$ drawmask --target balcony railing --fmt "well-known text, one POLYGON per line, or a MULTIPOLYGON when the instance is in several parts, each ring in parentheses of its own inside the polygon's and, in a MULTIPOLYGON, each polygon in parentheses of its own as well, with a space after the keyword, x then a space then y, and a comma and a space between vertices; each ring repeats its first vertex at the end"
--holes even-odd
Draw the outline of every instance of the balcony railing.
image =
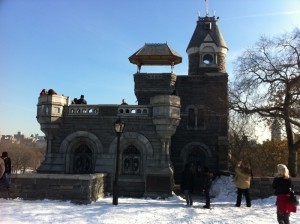
POLYGON ((152 106, 127 105, 95 105, 73 104, 66 107, 64 107, 64 115, 67 116, 96 116, 101 115, 101 111, 106 111, 105 115, 106 113, 107 115, 107 109, 110 108, 116 107, 118 116, 150 116, 150 112, 152 111, 152 106))
POLYGON ((138 116, 136 115, 143 116, 149 116, 152 109, 152 106, 148 106, 132 105, 121 105, 119 106, 118 107, 118 116, 138 116))
POLYGON ((64 115, 69 116, 94 116, 99 114, 99 105, 95 105, 79 104, 73 104, 66 107, 64 107, 64 115))

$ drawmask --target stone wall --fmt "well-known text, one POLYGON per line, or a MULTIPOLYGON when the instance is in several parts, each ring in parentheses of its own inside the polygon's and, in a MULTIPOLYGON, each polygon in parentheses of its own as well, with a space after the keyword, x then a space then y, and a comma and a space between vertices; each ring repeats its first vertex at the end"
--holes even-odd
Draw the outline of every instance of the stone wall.
POLYGON ((213 73, 190 76, 177 76, 176 86, 176 90, 181 102, 181 120, 176 132, 172 137, 171 150, 171 158, 174 169, 174 173, 175 183, 179 185, 184 165, 187 162, 193 163, 197 168, 207 166, 211 168, 215 172, 222 170, 227 170, 228 158, 228 141, 227 137, 228 123, 227 119, 228 115, 227 105, 226 105, 228 93, 227 85, 228 77, 226 73, 213 73), (189 121, 189 110, 193 110, 195 115, 194 121, 200 117, 197 114, 203 113, 203 124, 190 126, 189 121))
POLYGON ((174 90, 174 86, 176 81, 176 74, 172 73, 137 73, 134 75, 135 89, 135 94, 137 98, 139 106, 140 105, 148 105, 150 102, 150 98, 159 95, 167 95, 171 94, 174 90))
MULTIPOLYGON (((69 201, 74 203, 87 204, 97 200, 105 195, 105 193, 110 191, 109 186, 105 184, 108 183, 107 178, 108 178, 107 174, 79 175, 48 174, 25 174, 17 175, 13 174, 11 177, 11 182, 10 197, 14 198, 19 197, 25 200, 40 200, 47 199, 69 201)), ((265 198, 274 195, 274 191, 272 188, 273 177, 255 177, 253 180, 250 191, 252 199, 265 198)), ((129 195, 128 191, 122 192, 121 182, 120 184, 120 194, 127 197, 142 197, 144 191, 138 191, 134 187, 129 195)), ((292 178, 294 189, 299 195, 300 189, 300 178, 292 178)), ((7 191, 1 182, 0 187, 0 198, 7 198, 8 196, 7 191)), ((173 190, 176 194, 180 194, 180 185, 175 185, 173 190)), ((159 183, 153 183, 155 187, 159 187, 159 183)))
MULTIPOLYGON (((104 192, 106 191, 105 186, 107 174, 88 174, 84 175, 48 174, 12 174, 11 177, 11 190, 10 196, 14 198, 17 197, 23 198, 25 200, 40 200, 47 199, 69 201, 76 203, 83 204, 87 204, 97 200, 99 198, 104 197, 104 192)), ((5 197, 5 191, 2 197, 5 197)))
MULTIPOLYGON (((263 198, 269 197, 273 195, 274 195, 274 191, 272 187, 273 177, 254 177, 254 179, 253 179, 250 191, 252 199, 263 198)), ((294 189, 296 192, 300 192, 300 178, 292 178, 292 182, 294 187, 294 189)))

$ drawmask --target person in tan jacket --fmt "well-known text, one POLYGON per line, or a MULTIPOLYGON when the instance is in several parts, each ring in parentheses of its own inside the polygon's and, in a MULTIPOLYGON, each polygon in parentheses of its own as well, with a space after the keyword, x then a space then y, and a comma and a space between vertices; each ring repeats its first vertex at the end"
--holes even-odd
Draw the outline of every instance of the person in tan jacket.
POLYGON ((247 207, 251 207, 251 203, 249 191, 250 187, 251 175, 251 171, 250 167, 245 164, 244 162, 240 161, 237 165, 235 169, 235 173, 236 172, 234 181, 237 188, 237 194, 236 207, 240 207, 241 205, 242 195, 244 195, 246 200, 246 203, 247 207))

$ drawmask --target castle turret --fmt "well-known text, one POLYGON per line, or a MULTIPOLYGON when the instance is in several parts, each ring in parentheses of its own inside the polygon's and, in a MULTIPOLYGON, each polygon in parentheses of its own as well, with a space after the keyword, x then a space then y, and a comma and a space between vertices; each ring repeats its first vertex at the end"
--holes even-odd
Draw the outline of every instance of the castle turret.
POLYGON ((134 76, 135 86, 135 94, 137 98, 139 105, 148 105, 150 102, 150 98, 159 95, 169 95, 173 93, 176 80, 176 75, 173 71, 174 65, 178 64, 182 62, 182 57, 175 51, 169 47, 167 43, 161 44, 146 44, 131 56, 129 58, 130 62, 137 65, 138 71, 134 76), (142 65, 153 66, 171 66, 171 73, 142 73, 140 72, 142 65))
POLYGON ((41 130, 46 134, 47 129, 52 128, 56 128, 58 127, 57 123, 60 119, 62 115, 64 106, 68 106, 69 97, 68 97, 61 95, 50 95, 46 94, 48 95, 41 95, 39 98, 37 108, 37 119, 41 126, 41 130))
MULTIPOLYGON (((184 164, 189 163, 196 169, 206 166, 215 172, 228 169, 228 90, 228 75, 226 72, 226 57, 228 49, 217 24, 217 20, 214 16, 209 18, 208 14, 204 17, 198 17, 197 25, 191 38, 186 51, 188 55, 189 63, 188 75, 177 75, 175 88, 177 94, 180 98, 181 108, 180 112, 181 118, 180 123, 171 139, 171 160, 175 171, 174 174, 175 182, 180 182, 180 174, 183 170, 184 164)), ((201 178, 197 177, 194 183, 201 185, 201 178)))
POLYGON ((189 59, 189 68, 188 75, 201 75, 207 72, 226 72, 226 56, 228 49, 221 33, 218 27, 217 22, 214 16, 210 17, 206 16, 207 17, 198 17, 197 25, 187 48, 187 52, 189 59))

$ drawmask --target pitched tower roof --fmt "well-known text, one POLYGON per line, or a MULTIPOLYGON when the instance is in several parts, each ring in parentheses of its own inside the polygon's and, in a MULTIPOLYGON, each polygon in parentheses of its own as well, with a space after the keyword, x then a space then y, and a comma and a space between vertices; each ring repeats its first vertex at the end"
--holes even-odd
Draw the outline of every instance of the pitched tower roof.
POLYGON ((207 17, 198 17, 197 25, 187 48, 187 49, 195 47, 199 47, 203 43, 215 43, 218 47, 222 47, 228 49, 224 39, 218 27, 217 22, 217 21, 214 16, 210 17, 206 16, 207 17))

